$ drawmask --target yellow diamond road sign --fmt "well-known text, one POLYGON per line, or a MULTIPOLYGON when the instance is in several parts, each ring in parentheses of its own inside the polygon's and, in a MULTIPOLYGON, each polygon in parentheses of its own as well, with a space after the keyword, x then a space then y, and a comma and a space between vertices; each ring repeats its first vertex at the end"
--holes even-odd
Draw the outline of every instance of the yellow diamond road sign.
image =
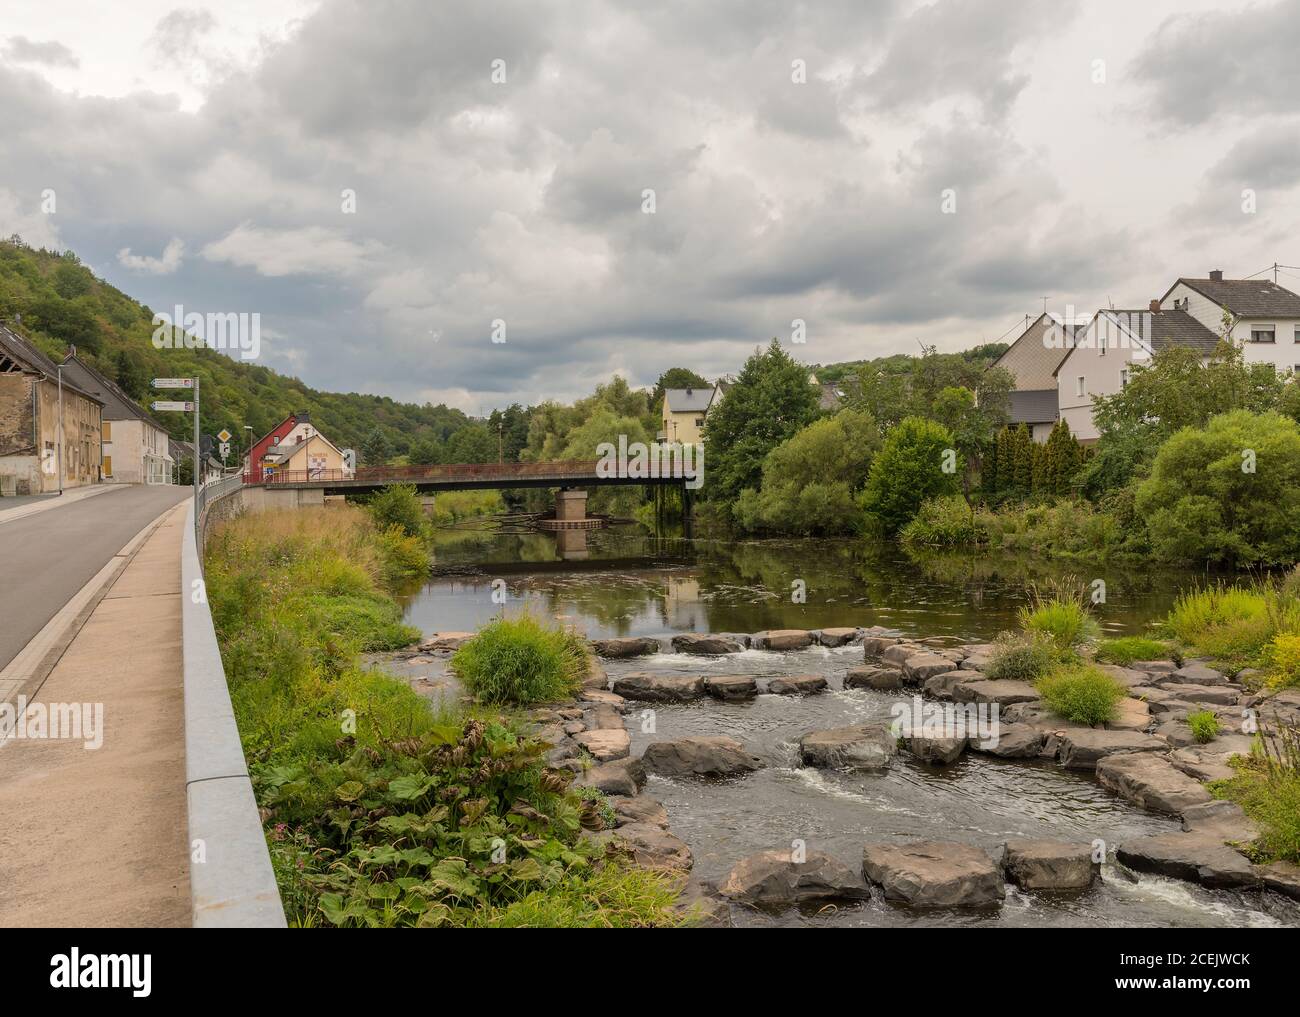
POLYGON ((217 438, 222 442, 228 442, 232 436, 228 430, 224 429, 218 433, 217 438))

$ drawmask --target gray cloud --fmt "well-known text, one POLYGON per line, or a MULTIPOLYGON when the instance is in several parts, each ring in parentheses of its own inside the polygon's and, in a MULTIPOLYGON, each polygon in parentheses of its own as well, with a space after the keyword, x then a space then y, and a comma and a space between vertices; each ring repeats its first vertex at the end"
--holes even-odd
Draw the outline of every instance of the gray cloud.
POLYGON ((43 65, 51 67, 77 68, 81 65, 76 55, 65 45, 56 41, 36 42, 22 36, 13 36, 8 39, 3 51, 4 58, 15 63, 43 65))

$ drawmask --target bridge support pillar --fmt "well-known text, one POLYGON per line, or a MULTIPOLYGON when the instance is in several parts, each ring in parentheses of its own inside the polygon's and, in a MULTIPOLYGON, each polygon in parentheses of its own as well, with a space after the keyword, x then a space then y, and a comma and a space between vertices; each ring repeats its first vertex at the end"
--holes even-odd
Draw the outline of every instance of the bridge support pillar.
POLYGON ((435 508, 436 496, 432 494, 425 494, 420 496, 421 505, 425 515, 433 515, 435 508))
POLYGON ((556 521, 579 521, 586 518, 586 505, 588 494, 586 490, 576 489, 562 489, 556 493, 556 521))

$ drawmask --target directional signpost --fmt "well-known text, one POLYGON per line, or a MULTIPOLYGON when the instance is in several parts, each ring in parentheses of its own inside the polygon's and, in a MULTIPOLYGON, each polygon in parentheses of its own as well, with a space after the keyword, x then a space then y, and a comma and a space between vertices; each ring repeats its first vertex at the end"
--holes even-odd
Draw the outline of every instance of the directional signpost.
POLYGON ((194 457, 193 480, 195 502, 196 526, 198 518, 201 467, 200 462, 201 450, 200 427, 200 391, 199 378, 154 378, 152 384, 155 389, 193 389, 193 401, 179 401, 159 400, 151 403, 152 408, 156 411, 194 412, 194 457))

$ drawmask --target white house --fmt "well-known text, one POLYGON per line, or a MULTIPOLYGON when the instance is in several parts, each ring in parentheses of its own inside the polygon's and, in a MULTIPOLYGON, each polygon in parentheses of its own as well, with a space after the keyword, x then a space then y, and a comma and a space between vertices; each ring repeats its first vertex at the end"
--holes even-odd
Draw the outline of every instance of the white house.
POLYGON ((1270 280, 1224 279, 1221 270, 1210 271, 1208 278, 1180 278, 1161 299, 1161 305, 1184 310, 1215 333, 1222 333, 1225 310, 1229 318, 1231 338, 1242 348, 1247 363, 1269 362, 1280 373, 1300 370, 1300 296, 1270 280))
POLYGON ((72 352, 62 362, 64 377, 103 402, 101 437, 99 455, 103 481, 107 483, 172 484, 173 463, 168 432, 116 384, 72 352))

